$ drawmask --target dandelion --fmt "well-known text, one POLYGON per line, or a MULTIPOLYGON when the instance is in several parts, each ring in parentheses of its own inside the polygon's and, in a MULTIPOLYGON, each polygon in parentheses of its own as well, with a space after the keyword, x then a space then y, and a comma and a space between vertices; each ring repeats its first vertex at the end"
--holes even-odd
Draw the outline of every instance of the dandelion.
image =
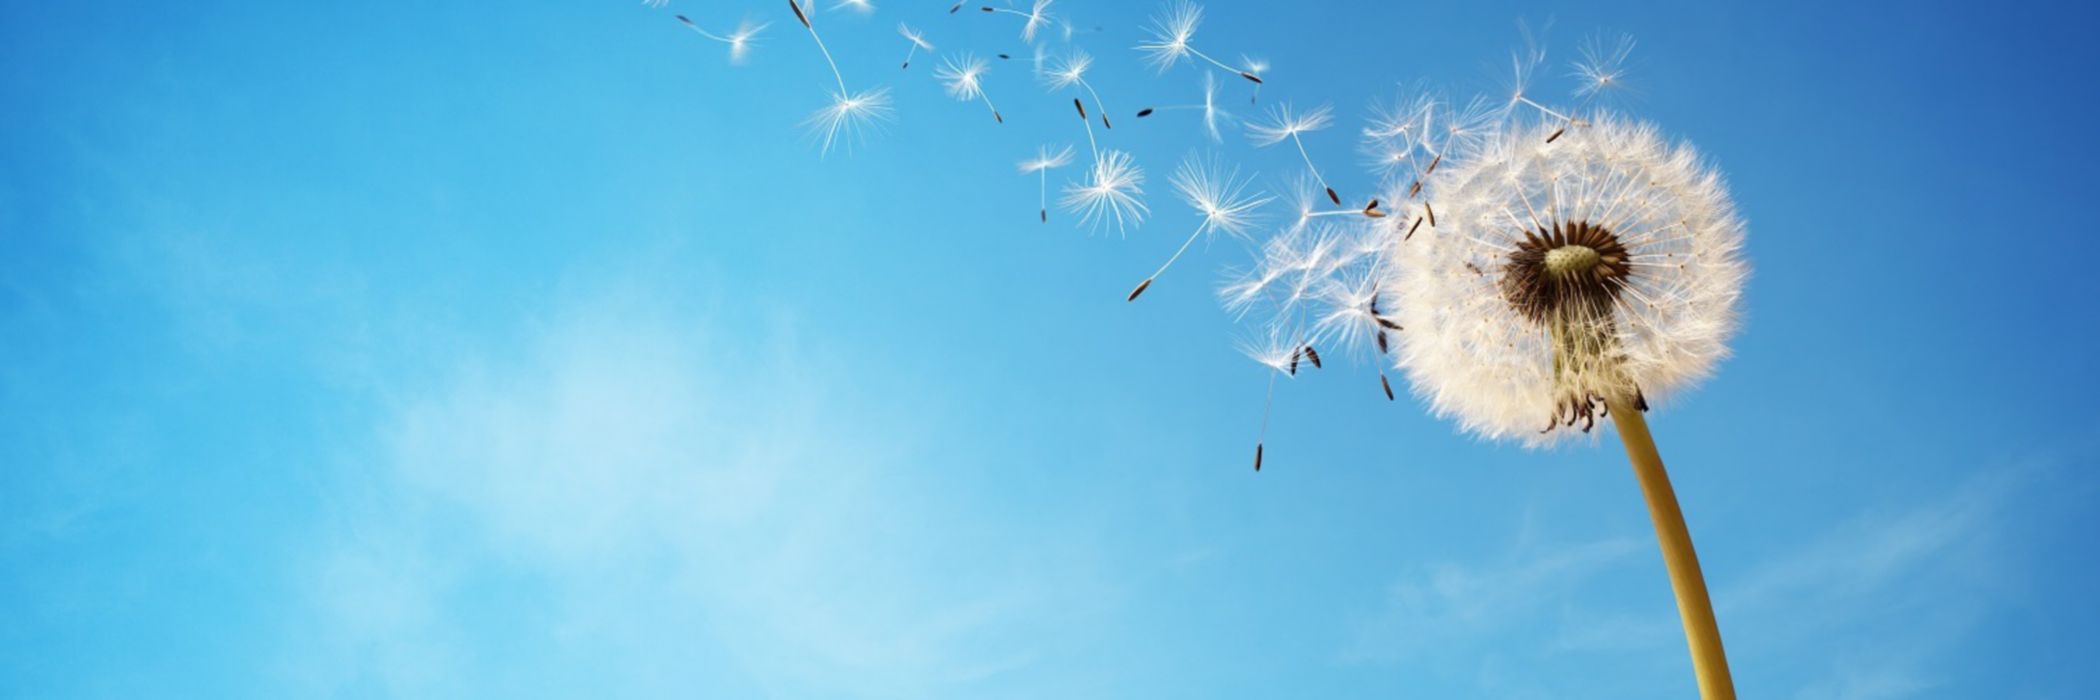
POLYGON ((1271 325, 1263 336, 1245 339, 1238 343, 1239 350, 1251 359, 1271 370, 1264 398, 1253 465, 1254 471, 1259 472, 1264 464, 1266 429, 1270 421, 1277 379, 1295 377, 1297 365, 1306 346, 1302 334, 1290 329, 1271 325))
POLYGON ((1625 64, 1635 46, 1632 36, 1621 35, 1614 41, 1608 42, 1600 35, 1586 40, 1580 49, 1580 59, 1574 65, 1573 75, 1579 82, 1574 95, 1585 98, 1586 103, 1604 95, 1624 88, 1626 72, 1625 64))
POLYGON ((821 144, 821 152, 827 153, 838 143, 857 143, 873 130, 878 123, 888 121, 893 113, 887 89, 878 88, 860 93, 833 93, 830 105, 814 113, 805 120, 805 125, 815 133, 821 144))
POLYGON ((756 36, 771 23, 762 23, 754 24, 748 20, 740 24, 734 32, 726 35, 718 35, 708 31, 681 13, 675 18, 688 28, 706 39, 727 44, 730 52, 730 63, 741 64, 745 58, 749 49, 756 41, 756 36))
POLYGON ((957 57, 943 59, 943 64, 934 74, 935 79, 943 83, 948 93, 956 99, 965 101, 974 100, 983 101, 999 123, 1003 123, 1003 117, 982 86, 982 77, 988 70, 988 62, 971 54, 965 53, 957 57))
POLYGON ((986 13, 1015 15, 1024 18, 1024 23, 1021 35, 1025 43, 1033 43, 1039 30, 1055 19, 1046 11, 1053 4, 1055 0, 1035 0, 1030 10, 1024 13, 1018 10, 988 6, 982 6, 981 10, 986 13))
POLYGON ((1387 284, 1407 300, 1392 319, 1408 329, 1400 338, 1397 364, 1439 415, 1456 417, 1465 430, 1490 438, 1523 436, 1532 445, 1558 440, 1579 422, 1586 432, 1602 418, 1615 423, 1646 496, 1664 552, 1704 698, 1733 697, 1720 639, 1691 542, 1645 422, 1649 400, 1694 385, 1726 354, 1747 269, 1739 257, 1744 227, 1719 177, 1689 146, 1670 146, 1649 126, 1601 117, 1583 132, 1551 144, 1544 136, 1555 124, 1512 129, 1448 175, 1439 194, 1450 206, 1443 228, 1405 245, 1389 245, 1395 256, 1387 284))
POLYGON ((1062 203, 1065 207, 1080 214, 1082 223, 1097 228, 1113 222, 1119 232, 1130 226, 1139 225, 1149 212, 1142 200, 1144 175, 1130 154, 1114 150, 1097 152, 1086 183, 1066 186, 1062 203))
POLYGON ((1190 43, 1202 19, 1202 7, 1186 0, 1176 0, 1167 6, 1166 13, 1155 17, 1149 30, 1152 39, 1138 45, 1137 49, 1145 54, 1158 71, 1163 72, 1192 56, 1199 58, 1224 71, 1258 84, 1263 82, 1258 73, 1246 68, 1237 68, 1220 62, 1199 50, 1190 43))
POLYGON ((804 122, 817 136, 822 145, 821 152, 827 154, 843 135, 850 141, 856 140, 880 122, 888 120, 892 113, 887 89, 879 88, 855 93, 848 89, 836 63, 808 15, 797 0, 789 0, 790 7, 799 23, 806 29, 818 47, 833 75, 837 85, 830 104, 811 115, 804 122))
POLYGON ((1254 220, 1255 211, 1272 200, 1269 196, 1248 192, 1252 180, 1240 180, 1237 169, 1226 171, 1218 163, 1191 156, 1177 170, 1170 180, 1186 202, 1203 216, 1198 226, 1170 258, 1131 292, 1125 301, 1133 301, 1182 256, 1197 238, 1222 232, 1233 236, 1244 236, 1254 220))
MULTIPOLYGON (((1270 67, 1270 63, 1267 59, 1241 54, 1241 64, 1245 72, 1258 76, 1268 74, 1270 67)), ((1250 104, 1258 103, 1264 83, 1256 79, 1254 88, 1249 100, 1250 104)))
POLYGON ((1019 163, 1018 168, 1022 174, 1037 174, 1039 178, 1039 217, 1042 222, 1047 223, 1047 172, 1070 164, 1074 154, 1070 145, 1053 152, 1048 145, 1039 147, 1037 157, 1019 163))
POLYGON ((1248 128, 1250 137, 1257 145, 1265 147, 1289 140, 1295 144, 1305 164, 1333 204, 1340 205, 1341 201, 1337 193, 1325 180, 1305 149, 1301 137, 1303 133, 1325 129, 1332 123, 1331 109, 1324 105, 1308 112, 1301 113, 1295 112, 1290 104, 1286 103, 1271 109, 1268 120, 1260 123, 1250 124, 1248 128))
POLYGON ((1112 128, 1109 117, 1109 111, 1099 94, 1085 78, 1085 74, 1092 65, 1092 57, 1083 50, 1074 49, 1071 53, 1060 59, 1051 59, 1049 67, 1042 75, 1044 82, 1053 89, 1061 89, 1077 86, 1094 99, 1105 128, 1112 128))
POLYGON ((1216 78, 1210 73, 1203 73, 1202 78, 1202 100, 1199 104, 1179 105, 1146 108, 1139 111, 1136 116, 1143 118, 1162 111, 1191 111, 1200 110, 1205 131, 1213 142, 1222 142, 1221 123, 1231 121, 1232 115, 1219 107, 1217 98, 1219 90, 1216 78))
POLYGON ((935 47, 925 39, 923 33, 911 27, 907 24, 901 22, 897 25, 899 34, 907 40, 909 44, 907 54, 902 63, 902 68, 907 69, 917 51, 933 51, 935 47))

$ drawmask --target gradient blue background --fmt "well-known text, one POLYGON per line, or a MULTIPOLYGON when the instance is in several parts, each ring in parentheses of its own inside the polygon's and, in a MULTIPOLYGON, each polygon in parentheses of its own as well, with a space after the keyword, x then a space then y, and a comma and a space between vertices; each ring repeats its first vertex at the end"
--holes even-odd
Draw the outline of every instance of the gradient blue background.
MULTIPOLYGON (((12 697, 1689 697, 1694 686, 1639 491, 1611 440, 1542 453, 1466 439, 1410 399, 1386 403, 1368 366, 1331 366, 1280 389, 1265 472, 1247 470, 1264 384, 1209 291, 1239 246, 1201 248, 1135 305, 1121 299, 1194 221, 1164 194, 1171 163, 1205 143, 1184 117, 1127 120, 1106 137, 1147 166, 1155 219, 1125 239, 1035 222, 1035 183, 1012 170, 1039 142, 1079 143, 1067 106, 1004 61, 986 78, 1008 124, 940 94, 926 58, 900 72, 902 18, 943 48, 1024 54, 1011 20, 891 0, 872 17, 818 15, 854 86, 891 85, 901 116, 853 154, 821 158, 797 127, 830 79, 780 3, 674 3, 665 11, 610 0, 590 3, 8 2, 0 19, 0 695, 12 697), (774 23, 746 67, 674 24, 672 11, 724 28, 742 11, 774 23)), ((1367 106, 1404 79, 1488 91, 1526 19, 1554 19, 1544 94, 1560 97, 1577 40, 1597 30, 1635 35, 1633 111, 1696 143, 1726 171, 1751 229, 1747 325, 1717 380, 1652 415, 1711 582, 1744 698, 2092 697, 2100 571, 2092 539, 2100 441, 2092 219, 2094 15, 2080 7, 1959 3, 1616 3, 1215 3, 1197 46, 1273 59, 1266 101, 1332 102, 1341 124, 1307 140, 1346 193, 1369 191, 1351 136, 1367 106)), ((1077 37, 1118 114, 1190 96, 1194 69, 1156 76, 1129 50, 1153 4, 1067 1, 1057 9, 1106 31, 1077 37)), ((1228 135, 1223 157, 1274 175, 1290 171, 1289 154, 1228 135)))

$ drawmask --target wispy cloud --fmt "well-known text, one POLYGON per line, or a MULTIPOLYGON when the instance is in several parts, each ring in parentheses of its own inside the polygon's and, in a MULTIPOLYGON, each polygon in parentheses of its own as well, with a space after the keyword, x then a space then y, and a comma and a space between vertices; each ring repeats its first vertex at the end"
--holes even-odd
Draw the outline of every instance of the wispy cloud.
MULTIPOLYGON (((1708 572, 1741 689, 1809 700, 1867 700, 1916 696, 1943 684, 1935 667, 1961 646, 1991 610, 2017 604, 2022 567, 2003 545, 2039 514, 2014 512, 2013 503, 2029 503, 2054 472, 2049 461, 1996 464, 1940 492, 1899 507, 1876 507, 1823 529, 1731 577, 1708 572)), ((1395 583, 1388 598, 1344 652, 1350 659, 1387 662, 1474 660, 1477 683, 1512 693, 1510 667, 1599 658, 1595 651, 1634 665, 1677 659, 1684 653, 1674 610, 1661 603, 1636 612, 1574 602, 1625 577, 1647 574, 1651 542, 1631 536, 1545 548, 1521 533, 1510 553, 1483 563, 1446 562, 1419 568, 1395 583)))
POLYGON ((819 355, 798 350, 792 323, 759 334, 739 333, 656 301, 661 289, 601 292, 528 325, 523 342, 468 349, 432 388, 400 391, 399 406, 380 426, 360 497, 348 498, 333 543, 309 565, 308 590, 321 630, 283 664, 317 691, 370 682, 398 694, 439 693, 466 678, 487 679, 501 666, 553 675, 550 664, 639 693, 920 696, 1028 666, 1038 652, 1027 633, 1070 606, 1084 568, 979 558, 968 501, 916 489, 911 467, 924 442, 904 418, 873 405, 819 355), (487 620, 490 600, 533 613, 525 619, 487 620))

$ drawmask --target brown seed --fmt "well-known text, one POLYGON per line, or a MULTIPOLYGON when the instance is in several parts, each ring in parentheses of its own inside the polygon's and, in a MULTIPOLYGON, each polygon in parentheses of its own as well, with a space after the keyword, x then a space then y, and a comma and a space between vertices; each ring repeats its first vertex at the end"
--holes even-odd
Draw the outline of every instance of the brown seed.
POLYGON ((1425 202, 1424 207, 1427 214, 1427 219, 1431 227, 1435 227, 1437 225, 1434 210, 1430 203, 1425 202))
POLYGON ((689 25, 694 23, 681 13, 680 15, 676 15, 676 19, 682 23, 689 25))
POLYGON ((1080 99, 1074 98, 1073 103, 1083 121, 1089 118, 1080 99))
POLYGON ((956 13, 964 4, 959 2, 951 7, 950 14, 956 13))
POLYGON ((1003 60, 1010 60, 1011 56, 1005 53, 1000 53, 996 56, 1003 60))
POLYGON ((1387 354, 1389 351, 1389 345, 1387 335, 1384 331, 1380 331, 1375 334, 1376 343, 1380 354, 1387 354))
POLYGON ((1547 140, 1547 143, 1551 144, 1563 135, 1565 131, 1565 127, 1558 129, 1550 135, 1547 140))
POLYGON ((1410 226, 1408 231, 1403 240, 1411 239, 1411 237, 1420 226, 1423 221, 1422 217, 1418 217, 1414 224, 1410 226))
POLYGON ((1039 217, 1043 223, 1047 223, 1047 210, 1047 208, 1039 209, 1039 217))
POLYGON ((1326 187, 1325 192, 1333 203, 1338 206, 1340 205, 1340 200, 1338 195, 1334 189, 1330 187, 1326 187))
POLYGON ((1395 400, 1395 395, 1386 376, 1381 371, 1380 376, 1381 384, 1385 394, 1389 401, 1395 400))
POLYGON ((810 22, 799 5, 795 0, 789 0, 791 8, 800 23, 807 29, 812 28, 810 22))
POLYGON ((1102 118, 1105 128, 1112 129, 1112 125, 1109 118, 1108 114, 1104 113, 1102 118))
POLYGON ((1239 74, 1244 78, 1257 84, 1261 84, 1263 83, 1262 79, 1248 72, 1243 71, 1239 74))
POLYGON ((1396 331, 1401 331, 1405 330, 1402 326, 1382 316, 1376 317, 1379 325, 1388 329, 1396 331))
POLYGON ((1306 355, 1316 369, 1321 369, 1323 366, 1320 357, 1316 351, 1312 346, 1308 345, 1303 348, 1306 355))
POLYGON ((1140 118, 1146 117, 1154 113, 1154 109, 1149 107, 1140 110, 1136 116, 1140 118))
POLYGON ((1254 470, 1258 473, 1261 469, 1264 454, 1264 445, 1258 442, 1254 463, 1254 470))
POLYGON ((1364 210, 1364 214, 1369 218, 1383 218, 1387 214, 1379 208, 1379 200, 1373 199, 1364 210))
POLYGON ((1298 367, 1300 358, 1302 354, 1302 349, 1294 351, 1291 357, 1288 369, 1290 375, 1294 376, 1298 367))
POLYGON ((1140 283, 1129 295, 1126 299, 1126 302, 1133 301, 1146 290, 1153 281, 1149 278, 1140 283))
POLYGON ((1003 116, 999 112, 995 110, 994 113, 995 119, 998 123, 1003 124, 1003 116))
POLYGON ((1415 180, 1411 185, 1409 193, 1409 197, 1412 198, 1418 195, 1422 188, 1422 184, 1420 180, 1415 180))

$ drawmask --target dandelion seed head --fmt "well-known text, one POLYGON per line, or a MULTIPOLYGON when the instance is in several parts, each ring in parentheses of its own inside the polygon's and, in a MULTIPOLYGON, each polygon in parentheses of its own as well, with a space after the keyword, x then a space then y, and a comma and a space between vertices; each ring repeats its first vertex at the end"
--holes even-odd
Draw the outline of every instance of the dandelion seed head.
POLYGON ((897 25, 899 34, 913 44, 920 50, 931 51, 935 49, 934 45, 926 40, 922 32, 901 22, 897 25))
POLYGON ((1255 224, 1259 209, 1271 201, 1268 195, 1249 191, 1252 186, 1251 179, 1241 179, 1236 168, 1228 169, 1216 160, 1192 156, 1180 165, 1170 179, 1172 183, 1185 202, 1204 217, 1200 232, 1212 234, 1221 232, 1235 236, 1245 236, 1249 228, 1255 224))
POLYGON ((1052 89, 1061 89, 1082 83, 1086 72, 1090 69, 1093 59, 1085 50, 1074 49, 1064 57, 1050 59, 1048 67, 1044 74, 1044 80, 1052 89))
POLYGON ((1444 220, 1404 243, 1388 240, 1385 287, 1396 292, 1395 320, 1407 329, 1399 335, 1396 362, 1438 414, 1455 417, 1465 430, 1489 438, 1520 437, 1532 445, 1551 443, 1574 431, 1539 428, 1595 421, 1594 404, 1607 397, 1655 399, 1697 383, 1726 355, 1747 268, 1740 255, 1744 227, 1720 178, 1688 145, 1668 145, 1653 127, 1605 116, 1548 144, 1552 123, 1517 127, 1498 135, 1441 183, 1438 193, 1444 220))
POLYGON ((855 143, 882 123, 892 119, 893 111, 887 89, 879 88, 852 94, 834 92, 831 103, 811 115, 804 123, 821 143, 821 151, 828 154, 836 145, 855 143))
POLYGON ((983 96, 981 78, 990 68, 986 60, 968 53, 958 55, 944 58, 942 64, 934 73, 934 77, 943 84, 950 95, 960 100, 972 100, 983 96))
POLYGON ((1595 97, 1624 87, 1625 65, 1634 47, 1634 39, 1629 35, 1621 35, 1615 40, 1608 40, 1600 35, 1593 36, 1579 48, 1580 58, 1574 65, 1574 76, 1580 82, 1574 93, 1580 97, 1595 97))
POLYGON ((758 35, 771 24, 766 22, 755 23, 749 20, 741 22, 735 31, 728 35, 730 51, 730 60, 732 64, 742 64, 748 56, 749 51, 758 41, 758 35))
POLYGON ((1247 124, 1249 137, 1257 146, 1270 146, 1301 134, 1326 128, 1332 124, 1332 111, 1329 106, 1323 105, 1308 111, 1296 111, 1290 103, 1282 103, 1271 108, 1264 120, 1247 124))
POLYGON ((1104 150, 1099 153, 1084 182, 1068 185, 1061 203, 1068 209, 1078 214, 1083 224, 1098 229, 1112 224, 1119 232, 1141 224, 1149 209, 1142 200, 1144 174, 1130 154, 1116 150, 1104 150))
POLYGON ((1073 158, 1073 148, 1068 145, 1056 150, 1047 145, 1039 146, 1037 154, 1034 158, 1019 162, 1017 167, 1022 174, 1035 174, 1043 171, 1060 168, 1070 164, 1073 158))
POLYGON ((1189 0, 1177 0, 1167 5, 1164 13, 1154 17, 1147 29, 1150 38, 1137 46, 1138 50, 1146 54, 1147 60, 1162 73, 1188 56, 1191 49, 1189 44, 1202 20, 1202 8, 1189 0))
POLYGON ((1048 8, 1053 4, 1054 0, 1035 0, 1026 18, 1022 32, 1022 37, 1025 43, 1033 43, 1038 32, 1055 19, 1048 12, 1048 8))

